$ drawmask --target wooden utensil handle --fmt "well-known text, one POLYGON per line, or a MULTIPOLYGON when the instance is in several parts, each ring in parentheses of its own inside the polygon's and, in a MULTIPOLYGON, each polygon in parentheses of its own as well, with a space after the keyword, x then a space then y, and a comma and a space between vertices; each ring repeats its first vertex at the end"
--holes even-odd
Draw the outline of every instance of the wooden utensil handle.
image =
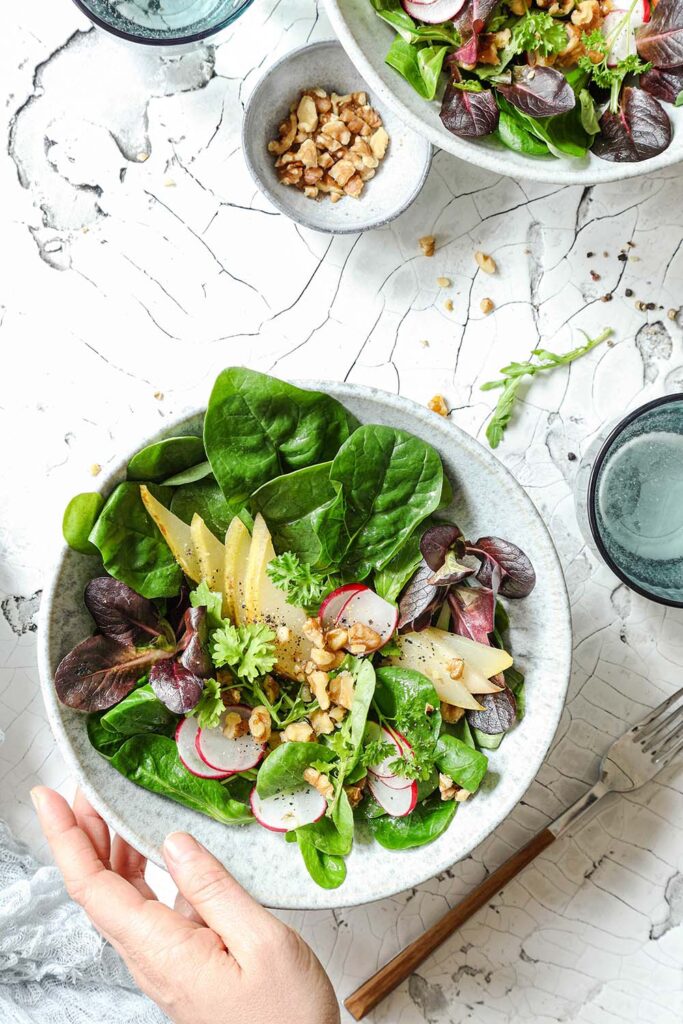
POLYGON ((491 900, 493 896, 554 841, 555 835, 547 828, 533 837, 531 841, 485 878, 483 882, 461 902, 450 910, 437 922, 417 939, 398 954, 345 1000, 344 1005, 356 1020, 361 1020, 401 983, 411 975, 421 963, 480 908, 491 900))

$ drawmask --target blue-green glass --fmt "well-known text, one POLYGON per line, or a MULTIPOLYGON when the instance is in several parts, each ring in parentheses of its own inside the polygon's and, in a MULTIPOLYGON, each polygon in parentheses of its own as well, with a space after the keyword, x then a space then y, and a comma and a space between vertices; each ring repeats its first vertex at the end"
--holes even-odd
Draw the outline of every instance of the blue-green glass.
POLYGON ((594 527, 608 557, 621 572, 640 589, 665 601, 683 602, 683 399, 668 402, 645 411, 625 426, 613 440, 598 470, 594 490, 594 527))
POLYGON ((76 0, 78 5, 105 27, 132 39, 156 43, 176 43, 207 36, 221 29, 237 16, 243 8, 248 7, 251 0, 76 0))

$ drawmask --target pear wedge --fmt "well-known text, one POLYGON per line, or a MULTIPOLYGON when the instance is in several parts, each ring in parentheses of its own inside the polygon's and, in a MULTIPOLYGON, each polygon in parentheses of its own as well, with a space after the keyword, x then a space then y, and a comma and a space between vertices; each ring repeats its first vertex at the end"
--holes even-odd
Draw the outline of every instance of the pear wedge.
POLYGON ((246 612, 245 584, 251 544, 251 535, 241 519, 235 515, 226 534, 225 544, 223 601, 223 614, 238 625, 243 625, 247 621, 246 612))
POLYGON ((149 515, 157 526, 185 575, 195 582, 199 582, 201 578, 201 571, 199 561, 191 535, 191 528, 163 505, 152 495, 147 486, 143 484, 140 488, 141 499, 149 515))
POLYGON ((201 517, 196 512, 192 520, 190 528, 192 542, 199 562, 201 577, 207 584, 212 591, 221 593, 224 583, 225 547, 213 534, 208 528, 201 517))

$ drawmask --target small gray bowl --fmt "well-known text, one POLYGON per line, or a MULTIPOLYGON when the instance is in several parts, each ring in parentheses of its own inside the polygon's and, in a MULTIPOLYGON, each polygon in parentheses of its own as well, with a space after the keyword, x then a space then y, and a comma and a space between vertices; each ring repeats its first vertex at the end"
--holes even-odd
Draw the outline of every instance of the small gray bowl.
POLYGON ((431 143, 405 127, 390 109, 378 103, 338 42, 324 41, 292 51, 271 67, 257 85, 246 104, 242 132, 242 146, 247 165, 259 189, 279 211, 307 228, 333 234, 353 233, 381 226, 396 218, 416 199, 426 179, 431 161, 431 143), (311 200, 296 188, 282 185, 277 177, 273 155, 267 150, 268 142, 278 137, 278 126, 288 114, 290 105, 306 88, 319 87, 341 94, 356 91, 368 91, 369 101, 381 116, 390 139, 389 147, 375 177, 369 181, 359 199, 345 198, 334 204, 328 199, 311 200))

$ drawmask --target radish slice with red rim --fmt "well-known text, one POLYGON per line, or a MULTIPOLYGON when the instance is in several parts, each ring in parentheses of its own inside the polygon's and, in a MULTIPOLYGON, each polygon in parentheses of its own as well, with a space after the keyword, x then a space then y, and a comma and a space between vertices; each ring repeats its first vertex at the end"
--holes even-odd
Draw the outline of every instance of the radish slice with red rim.
POLYGON ((349 601, 353 597, 359 592, 367 588, 364 584, 352 583, 340 587, 333 591, 325 598, 320 606, 319 615, 323 629, 331 629, 337 625, 337 621, 345 606, 349 601))
POLYGON ((465 0, 435 0, 429 3, 420 3, 413 0, 402 0, 403 9, 412 17, 428 24, 440 24, 456 17, 464 5, 465 0))
POLYGON ((322 818, 327 808, 327 801, 319 792, 309 785, 308 787, 294 792, 277 794, 266 798, 259 797, 255 786, 250 795, 250 807, 257 821, 268 830, 283 833, 315 822, 322 818))
POLYGON ((182 763, 190 773, 200 778, 213 779, 222 779, 228 777, 230 773, 212 768, 199 757, 195 744, 197 734, 199 727, 196 718, 184 718, 179 723, 176 729, 175 736, 179 757, 182 763))
POLYGON ((356 623, 360 623, 374 630, 380 636, 380 642, 375 649, 378 649, 389 641, 397 628, 399 609, 382 598, 369 588, 365 588, 357 593, 346 603, 337 619, 336 627, 348 629, 356 623))
POLYGON ((213 769, 231 774, 247 770, 256 766, 263 757, 266 745, 259 743, 248 733, 235 739, 230 739, 223 735, 223 723, 227 714, 237 712, 244 720, 250 716, 251 709, 243 705, 234 705, 227 708, 218 727, 198 730, 195 743, 197 752, 202 761, 213 769))
POLYGON ((411 784, 411 780, 395 774, 390 768, 391 762, 404 755, 405 751, 394 733, 386 727, 382 727, 380 737, 382 742, 392 744, 394 752, 376 764, 369 766, 368 773, 392 788, 399 789, 408 788, 411 784))
POLYGON ((368 787, 372 795, 388 814, 394 817, 403 817, 411 813, 416 806, 418 789, 416 781, 412 781, 408 787, 398 789, 388 785, 386 780, 368 774, 368 787))

